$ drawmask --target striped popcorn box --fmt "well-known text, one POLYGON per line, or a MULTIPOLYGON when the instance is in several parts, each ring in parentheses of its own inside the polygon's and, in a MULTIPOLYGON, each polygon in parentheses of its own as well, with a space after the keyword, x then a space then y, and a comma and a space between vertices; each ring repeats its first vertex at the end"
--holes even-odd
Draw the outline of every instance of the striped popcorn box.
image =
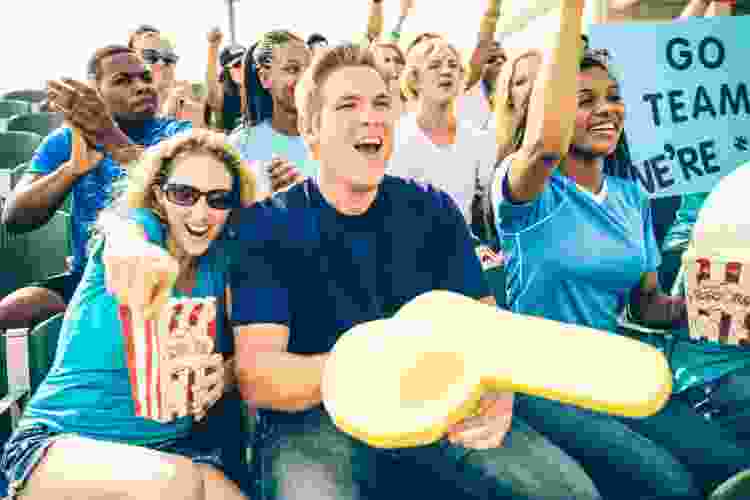
POLYGON ((698 257, 689 249, 683 257, 683 262, 686 267, 687 284, 687 304, 691 338, 698 340, 706 340, 725 345, 743 346, 750 345, 750 273, 743 273, 744 265, 740 262, 715 258, 698 257))
POLYGON ((213 298, 203 299, 181 298, 169 300, 157 319, 147 320, 136 311, 126 306, 120 306, 120 314, 125 342, 127 361, 136 416, 164 422, 190 414, 195 378, 206 375, 199 364, 214 352, 216 306, 213 298))

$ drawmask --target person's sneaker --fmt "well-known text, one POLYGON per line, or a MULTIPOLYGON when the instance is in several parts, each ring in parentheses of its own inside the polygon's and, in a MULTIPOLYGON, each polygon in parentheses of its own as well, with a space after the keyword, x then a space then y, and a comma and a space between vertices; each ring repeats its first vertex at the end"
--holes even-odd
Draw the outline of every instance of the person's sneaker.
POLYGON ((716 488, 709 498, 709 500, 745 500, 750 499, 750 470, 746 470, 735 475, 716 488))

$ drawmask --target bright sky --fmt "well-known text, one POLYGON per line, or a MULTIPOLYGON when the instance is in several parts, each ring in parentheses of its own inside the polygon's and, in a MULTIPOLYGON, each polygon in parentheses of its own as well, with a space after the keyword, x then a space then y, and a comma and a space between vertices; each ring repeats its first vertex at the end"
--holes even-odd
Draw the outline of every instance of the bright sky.
MULTIPOLYGON (((14 7, 4 9, 7 16, 0 32, 0 46, 4 47, 0 91, 25 87, 43 88, 46 80, 66 76, 81 79, 85 76, 85 63, 94 49, 113 43, 126 43, 129 31, 142 23, 152 24, 173 37, 181 58, 177 70, 178 79, 203 80, 206 65, 207 33, 212 26, 220 26, 225 33, 225 42, 229 42, 227 5, 225 0, 207 0, 192 2, 173 0, 127 0, 123 1, 65 0, 58 2, 46 0, 24 0, 14 2, 14 7), (11 13, 23 21, 15 22, 9 18, 11 13)), ((262 32, 274 28, 288 28, 305 36, 315 31, 321 32, 332 42, 350 39, 366 30, 367 0, 241 0, 235 4, 238 43, 248 46, 262 32)), ((472 47, 476 39, 480 18, 488 0, 461 0, 451 3, 447 0, 414 0, 415 6, 404 27, 405 34, 429 31, 449 33, 451 41, 463 48, 472 47)), ((399 9, 399 0, 384 0, 386 33, 395 23, 399 9)), ((511 3, 530 4, 535 0, 504 0, 506 10, 511 3)), ((559 4, 559 0, 536 0, 548 4, 559 4)))

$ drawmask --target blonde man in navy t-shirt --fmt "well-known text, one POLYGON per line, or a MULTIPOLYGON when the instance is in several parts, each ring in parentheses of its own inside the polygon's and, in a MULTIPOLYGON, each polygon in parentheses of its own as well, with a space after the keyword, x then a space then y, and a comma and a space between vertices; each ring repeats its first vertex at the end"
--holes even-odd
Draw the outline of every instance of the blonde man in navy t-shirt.
MULTIPOLYGON (((238 384, 244 398, 261 411, 254 458, 261 473, 260 498, 300 498, 361 499, 372 486, 399 499, 406 494, 402 473, 413 477, 409 464, 420 463, 431 470, 428 478, 413 481, 422 493, 431 485, 450 495, 453 487, 473 498, 600 499, 592 482, 571 459, 512 414, 513 395, 502 393, 487 394, 487 412, 456 425, 438 444, 399 450, 383 450, 369 447, 337 429, 321 404, 321 378, 328 353, 340 335, 359 323, 389 317, 405 303, 428 290, 451 290, 494 306, 462 214, 449 195, 432 187, 384 175, 389 153, 386 139, 392 134, 395 116, 386 82, 369 53, 352 45, 334 48, 313 63, 297 90, 301 133, 320 163, 320 175, 243 211, 233 226, 236 238, 231 279, 238 384), (391 476, 378 466, 395 462, 400 476, 391 476)), ((146 272, 142 263, 112 273, 120 276, 146 272)))

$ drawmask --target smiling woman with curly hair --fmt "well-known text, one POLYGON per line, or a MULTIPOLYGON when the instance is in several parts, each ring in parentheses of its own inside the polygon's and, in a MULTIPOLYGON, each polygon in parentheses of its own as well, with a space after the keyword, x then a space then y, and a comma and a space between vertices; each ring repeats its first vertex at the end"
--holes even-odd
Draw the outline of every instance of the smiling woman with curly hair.
MULTIPOLYGON (((15 433, 5 447, 1 467, 10 480, 11 499, 23 489, 23 498, 127 498, 245 499, 237 486, 227 479, 224 451, 218 441, 197 424, 232 386, 230 378, 233 341, 226 324, 231 299, 228 294, 226 260, 214 243, 224 238, 224 228, 231 211, 254 200, 254 181, 221 134, 205 131, 195 131, 164 142, 146 152, 123 187, 123 191, 112 207, 102 212, 87 268, 63 321, 55 362, 29 403, 15 433), (179 262, 174 290, 167 290, 171 297, 216 298, 216 329, 215 350, 222 355, 207 355, 199 361, 210 373, 197 379, 192 386, 193 402, 189 415, 164 422, 143 418, 135 410, 117 299, 109 293, 104 270, 105 249, 112 241, 113 217, 127 216, 141 237, 160 246, 179 262)), ((206 425, 211 425, 212 414, 208 414, 206 425)))

